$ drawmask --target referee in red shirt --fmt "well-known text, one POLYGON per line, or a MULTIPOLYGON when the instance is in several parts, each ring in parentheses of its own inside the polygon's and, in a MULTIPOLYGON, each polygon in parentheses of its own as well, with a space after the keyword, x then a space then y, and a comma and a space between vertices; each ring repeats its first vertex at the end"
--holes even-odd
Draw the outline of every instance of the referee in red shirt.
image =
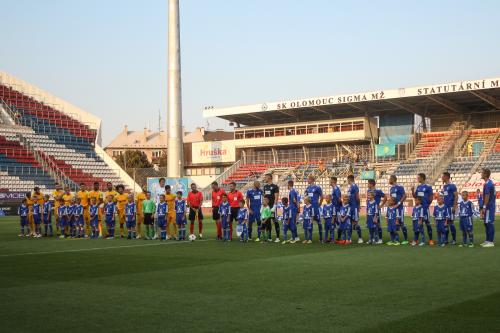
POLYGON ((199 238, 202 239, 203 221, 203 216, 201 207, 203 200, 203 196, 201 192, 197 190, 197 187, 195 183, 191 183, 191 192, 189 192, 186 201, 189 208, 190 233, 193 234, 194 230, 194 222, 197 217, 199 226, 199 238))
POLYGON ((212 189, 212 217, 215 223, 216 223, 217 231, 217 238, 218 240, 222 240, 222 232, 220 216, 219 211, 219 207, 221 203, 223 194, 225 194, 225 193, 224 189, 219 187, 218 183, 214 181, 211 185, 212 189))
POLYGON ((233 231, 232 222, 235 221, 237 222, 237 218, 239 209, 239 204, 244 198, 241 192, 237 190, 236 189, 236 183, 232 181, 229 185, 229 190, 231 191, 227 194, 229 205, 230 203, 231 210, 230 221, 229 219, 230 225, 230 239, 232 240, 233 231))

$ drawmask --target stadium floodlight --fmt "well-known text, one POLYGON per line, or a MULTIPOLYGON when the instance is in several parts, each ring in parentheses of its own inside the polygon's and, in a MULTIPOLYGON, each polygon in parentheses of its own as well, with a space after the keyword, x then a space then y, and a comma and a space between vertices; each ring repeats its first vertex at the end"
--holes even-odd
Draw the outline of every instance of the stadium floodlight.
POLYGON ((167 122, 167 137, 168 135, 167 146, 168 151, 167 158, 167 176, 174 178, 182 177, 183 172, 183 151, 182 114, 181 70, 180 47, 180 30, 179 7, 179 0, 168 0, 168 91, 167 122))

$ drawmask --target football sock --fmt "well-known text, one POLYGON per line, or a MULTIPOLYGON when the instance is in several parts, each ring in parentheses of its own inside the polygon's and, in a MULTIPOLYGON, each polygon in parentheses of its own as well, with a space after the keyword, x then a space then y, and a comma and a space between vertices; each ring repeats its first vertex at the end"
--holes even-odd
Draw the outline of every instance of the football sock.
POLYGON ((408 240, 408 231, 406 226, 404 224, 402 227, 402 231, 405 242, 406 241, 408 240))
POLYGON ((357 223, 356 228, 355 226, 358 236, 358 238, 362 238, 362 234, 360 225, 358 224, 357 223))
POLYGON ((280 236, 280 226, 278 221, 274 221, 275 230, 276 234, 276 236, 279 240, 280 236))
POLYGON ((348 228, 347 233, 347 240, 351 240, 352 234, 352 227, 350 228, 348 228))
POLYGON ((120 236, 124 236, 124 225, 120 223, 120 227, 119 225, 120 231, 120 236))
POLYGON ((337 240, 340 240, 342 238, 342 234, 343 234, 342 230, 339 228, 337 232, 337 240))
POLYGON ((456 232, 457 234, 456 228, 454 224, 452 224, 449 226, 449 230, 450 229, 453 241, 457 242, 456 241, 456 232))
POLYGON ((472 231, 468 233, 469 235, 469 240, 470 244, 473 244, 474 242, 474 238, 473 233, 472 231))
POLYGON ((464 245, 467 244, 467 233, 465 232, 463 232, 462 237, 462 242, 464 245))
POLYGON ((257 234, 258 236, 256 237, 260 238, 261 236, 261 227, 259 224, 257 227, 257 234))
POLYGON ((383 236, 382 231, 382 227, 380 226, 380 222, 378 226, 377 225, 378 237, 380 239, 382 239, 383 236))
POLYGON ((395 242, 395 232, 391 231, 390 234, 390 236, 391 242, 395 242))
POLYGON ((323 227, 320 221, 318 224, 319 237, 319 241, 322 242, 323 240, 323 227))
POLYGON ((190 227, 190 234, 193 234, 194 230, 194 222, 191 222, 190 225, 189 229, 190 227))
POLYGON ((198 228, 199 234, 202 234, 203 230, 203 223, 200 219, 199 221, 198 228))
POLYGON ((433 235, 432 226, 429 224, 431 223, 427 224, 426 225, 428 234, 429 240, 432 240, 433 238, 432 233, 433 235))

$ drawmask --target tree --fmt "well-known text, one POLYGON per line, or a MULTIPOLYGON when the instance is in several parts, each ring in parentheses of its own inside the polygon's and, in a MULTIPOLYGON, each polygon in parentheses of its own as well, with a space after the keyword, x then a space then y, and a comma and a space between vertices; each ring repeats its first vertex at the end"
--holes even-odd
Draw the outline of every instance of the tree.
POLYGON ((120 155, 116 158, 116 162, 127 172, 131 171, 132 169, 139 168, 151 168, 152 164, 148 161, 147 157, 144 152, 136 150, 134 151, 125 151, 125 154, 120 155))

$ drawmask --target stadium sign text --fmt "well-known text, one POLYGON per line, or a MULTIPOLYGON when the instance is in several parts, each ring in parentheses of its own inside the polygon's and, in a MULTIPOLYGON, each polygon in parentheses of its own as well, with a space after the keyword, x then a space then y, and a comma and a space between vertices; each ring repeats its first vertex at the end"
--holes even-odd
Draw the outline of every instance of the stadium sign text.
POLYGON ((279 110, 289 109, 291 108, 312 107, 323 106, 327 105, 338 104, 361 102, 367 101, 380 100, 385 98, 385 92, 383 91, 373 93, 367 93, 348 95, 340 96, 336 97, 322 98, 318 98, 306 100, 286 102, 278 103, 277 108, 279 110))
POLYGON ((347 104, 352 103, 373 101, 406 97, 432 95, 436 94, 478 90, 496 88, 500 88, 500 79, 491 79, 489 80, 483 80, 459 82, 437 85, 418 87, 405 89, 389 90, 383 90, 376 92, 370 92, 336 96, 326 97, 320 97, 300 100, 279 102, 276 104, 276 108, 269 108, 267 104, 263 104, 261 111, 273 110, 281 110, 301 108, 311 108, 337 104, 347 104))

